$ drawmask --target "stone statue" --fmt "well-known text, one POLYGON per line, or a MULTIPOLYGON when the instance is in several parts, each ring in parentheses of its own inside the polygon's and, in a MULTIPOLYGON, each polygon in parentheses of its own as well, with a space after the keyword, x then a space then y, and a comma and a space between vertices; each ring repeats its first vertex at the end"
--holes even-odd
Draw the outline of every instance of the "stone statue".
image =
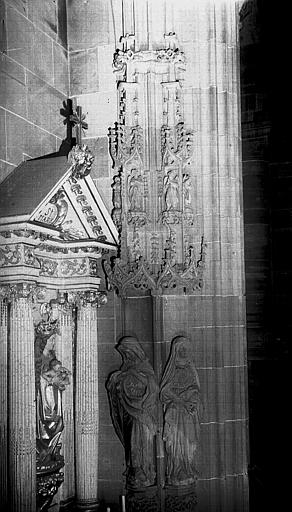
POLYGON ((200 388, 198 376, 190 352, 190 345, 188 339, 182 336, 178 336, 173 340, 169 359, 163 375, 161 386, 160 397, 164 410, 164 421, 163 438, 165 442, 166 458, 166 484, 173 486, 180 486, 189 485, 195 482, 197 473, 196 468, 196 452, 198 445, 199 438, 200 388))
POLYGON ((165 205, 167 211, 172 210, 178 210, 179 206, 179 201, 178 180, 178 176, 176 168, 171 168, 167 171, 167 175, 164 178, 164 187, 165 205))
POLYGON ((143 211, 143 181, 141 173, 138 169, 135 168, 131 170, 131 175, 129 178, 129 192, 128 190, 129 195, 130 209, 132 211, 143 211))
POLYGON ((153 369, 140 345, 135 337, 123 337, 116 348, 124 359, 120 370, 113 373, 108 380, 107 385, 112 416, 115 429, 125 449, 126 466, 127 488, 141 489, 155 484, 156 474, 154 460, 154 441, 157 428, 157 415, 158 387, 153 369))
POLYGON ((53 465, 59 457, 57 447, 61 433, 64 427, 62 409, 62 393, 70 382, 69 377, 70 373, 61 363, 56 357, 54 349, 54 334, 51 333, 41 332, 41 323, 36 331, 35 348, 36 380, 37 414, 37 424, 36 428, 37 434, 36 444, 38 465, 53 465))
POLYGON ((184 174, 183 177, 183 187, 184 205, 185 209, 191 209, 191 183, 189 174, 184 174))

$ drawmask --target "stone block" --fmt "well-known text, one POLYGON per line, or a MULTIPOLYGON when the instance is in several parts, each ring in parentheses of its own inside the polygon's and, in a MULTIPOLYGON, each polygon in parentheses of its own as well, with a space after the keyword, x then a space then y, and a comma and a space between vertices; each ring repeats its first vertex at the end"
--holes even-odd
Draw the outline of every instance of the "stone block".
POLYGON ((223 454, 224 450, 224 437, 225 439, 224 425, 220 424, 211 424, 207 425, 201 425, 200 442, 198 456, 198 466, 200 478, 204 479, 219 478, 223 476, 225 468, 224 467, 224 458, 223 454))
POLYGON ((33 50, 33 68, 30 70, 34 73, 45 82, 51 85, 55 84, 54 83, 54 78, 53 55, 53 42, 49 36, 45 35, 41 30, 35 29, 33 36, 33 50))
POLYGON ((70 3, 70 8, 68 11, 68 44, 70 50, 77 50, 84 49, 98 45, 109 44, 109 12, 110 4, 101 0, 91 0, 87 2, 80 3, 79 0, 72 0, 70 3))
POLYGON ((6 127, 5 112, 4 110, 0 108, 0 142, 1 140, 0 149, 0 159, 5 161, 6 159, 6 127))
POLYGON ((26 68, 33 71, 34 65, 34 51, 37 51, 34 47, 34 27, 29 20, 20 14, 14 9, 7 5, 7 54, 16 61, 26 68))
POLYGON ((109 45, 98 46, 97 50, 98 54, 98 72, 99 92, 116 91, 116 80, 112 65, 113 57, 115 50, 115 46, 113 44, 109 45))
POLYGON ((107 380, 107 377, 106 379, 100 378, 99 381, 99 399, 98 397, 99 403, 99 424, 101 429, 105 426, 113 426, 113 424, 111 416, 110 406, 108 396, 105 385, 107 380))
POLYGON ((111 479, 100 479, 98 482, 98 495, 101 503, 106 505, 105 506, 110 507, 110 511, 117 512, 120 510, 117 505, 120 501, 121 494, 125 494, 122 478, 120 476, 117 480, 111 479))
POLYGON ((125 305, 125 333, 129 333, 130 329, 135 334, 140 342, 150 342, 152 339, 152 302, 151 297, 147 297, 135 298, 127 298, 125 305))
POLYGON ((64 48, 57 44, 53 43, 53 56, 54 62, 53 66, 54 70, 54 87, 60 91, 66 96, 69 97, 69 86, 68 63, 68 53, 64 48))
POLYGON ((26 117, 27 113, 26 91, 25 80, 25 73, 23 67, 12 61, 7 56, 1 55, 0 72, 0 81, 1 85, 0 92, 0 104, 4 107, 18 114, 18 115, 26 117))
POLYGON ((201 397, 203 410, 202 415, 202 422, 206 424, 213 422, 222 422, 226 419, 225 410, 225 368, 197 368, 200 381, 201 391, 201 397))
POLYGON ((27 121, 7 112, 6 116, 7 124, 7 160, 16 165, 20 164, 23 160, 23 153, 33 158, 34 157, 42 156, 45 154, 51 153, 56 151, 56 143, 58 139, 55 137, 27 122, 27 121))
POLYGON ((115 348, 118 340, 113 339, 113 336, 111 336, 111 344, 103 343, 99 344, 99 374, 102 382, 105 383, 110 373, 119 369, 122 363, 121 356, 115 348))
POLYGON ((4 51, 6 54, 7 48, 7 42, 6 23, 6 7, 4 2, 3 1, 0 5, 0 51, 1 55, 4 51))
POLYGON ((100 429, 99 438, 99 449, 98 460, 99 470, 98 474, 103 476, 103 480, 109 480, 111 479, 116 480, 121 479, 123 472, 125 469, 124 454, 124 450, 123 446, 114 430, 114 426, 104 426, 100 429))
POLYGON ((31 0, 5 0, 7 4, 9 4, 12 6, 22 14, 22 15, 27 16, 28 10, 28 2, 31 0))
POLYGON ((91 175, 93 179, 105 177, 109 178, 110 169, 112 161, 109 154, 109 141, 108 137, 101 137, 94 139, 88 139, 84 138, 84 143, 88 145, 89 149, 93 152, 95 158, 92 166, 91 175))
POLYGON ((224 442, 225 454, 225 470, 227 475, 236 475, 244 473, 247 471, 247 422, 226 422, 225 425, 225 438, 224 442))
POLYGON ((57 11, 57 42, 65 48, 67 49, 67 42, 68 44, 67 37, 67 2, 66 2, 62 0, 58 0, 57 11))
POLYGON ((50 133, 60 137, 61 138, 65 138, 66 134, 66 129, 63 123, 63 118, 60 114, 60 110, 63 102, 66 98, 62 93, 53 88, 43 81, 29 72, 27 76, 28 115, 28 119, 37 125, 45 129, 50 133))
POLYGON ((199 476, 197 484, 197 490, 198 502, 196 508, 196 512, 222 512, 222 506, 219 497, 222 491, 221 488, 223 484, 220 478, 207 479, 203 479, 199 476))
POLYGON ((98 91, 98 70, 97 49, 90 49, 88 50, 81 50, 70 53, 70 86, 71 88, 70 93, 72 97, 80 94, 90 93, 98 91))
POLYGON ((57 0, 46 0, 45 2, 41 2, 34 0, 27 0, 28 4, 28 17, 36 26, 47 34, 52 38, 56 40, 57 34, 57 0))
POLYGON ((99 93, 99 92, 76 97, 76 103, 82 107, 82 111, 87 114, 87 120, 89 127, 86 134, 86 137, 90 138, 104 137, 108 135, 109 127, 112 127, 116 121, 116 91, 111 91, 113 92, 99 93))
POLYGON ((246 360, 245 347, 245 328, 241 326, 229 326, 225 327, 211 327, 207 329, 201 328, 191 330, 190 335, 193 351, 195 363, 197 367, 213 367, 211 368, 245 364, 246 360))
POLYGON ((10 174, 15 167, 16 166, 7 163, 2 160, 0 160, 0 183, 10 174))

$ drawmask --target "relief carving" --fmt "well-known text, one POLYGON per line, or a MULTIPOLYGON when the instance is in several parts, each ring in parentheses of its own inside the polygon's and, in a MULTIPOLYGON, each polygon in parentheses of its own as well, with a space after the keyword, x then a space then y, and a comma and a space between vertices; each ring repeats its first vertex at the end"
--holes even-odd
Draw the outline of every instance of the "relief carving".
POLYGON ((146 488, 153 485, 156 480, 156 474, 154 458, 154 441, 157 430, 157 411, 158 387, 153 369, 137 339, 133 337, 123 337, 116 348, 124 359, 120 370, 112 373, 107 383, 107 387, 114 427, 125 449, 127 487, 134 489, 146 488))
POLYGON ((21 246, 16 244, 17 245, 8 245, 1 247, 0 248, 0 267, 3 267, 11 265, 15 265, 19 264, 22 258, 21 250, 21 246))
POLYGON ((94 158, 94 156, 86 145, 75 145, 70 152, 68 156, 68 161, 72 168, 72 177, 76 179, 82 179, 90 173, 92 165, 94 158))
POLYGON ((190 351, 190 344, 187 338, 180 336, 173 340, 169 359, 163 375, 161 384, 160 397, 164 410, 164 419, 163 438, 165 442, 166 458, 166 481, 168 485, 175 486, 180 486, 189 485, 195 482, 197 475, 197 451, 199 439, 200 425, 200 386, 197 372, 190 351))

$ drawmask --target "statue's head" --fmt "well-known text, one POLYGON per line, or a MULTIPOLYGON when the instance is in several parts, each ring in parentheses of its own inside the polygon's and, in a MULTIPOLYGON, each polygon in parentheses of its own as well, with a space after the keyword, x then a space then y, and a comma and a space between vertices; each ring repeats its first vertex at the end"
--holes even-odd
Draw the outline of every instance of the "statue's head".
POLYGON ((136 337, 132 336, 125 336, 119 340, 117 347, 116 347, 122 357, 124 362, 128 362, 133 361, 131 362, 143 361, 147 358, 144 351, 140 345, 136 337))
POLYGON ((177 336, 177 337, 173 339, 172 346, 172 352, 176 361, 176 363, 183 365, 190 363, 192 358, 191 359, 190 343, 188 338, 184 336, 177 336))

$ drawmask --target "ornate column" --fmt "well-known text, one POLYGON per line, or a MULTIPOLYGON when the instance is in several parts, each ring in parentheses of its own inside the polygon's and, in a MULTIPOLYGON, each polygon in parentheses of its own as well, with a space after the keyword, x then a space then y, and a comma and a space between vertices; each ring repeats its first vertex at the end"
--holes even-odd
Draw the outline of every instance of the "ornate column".
POLYGON ((99 419, 98 396, 98 343, 97 320, 97 307, 106 302, 106 296, 100 292, 92 291, 78 292, 77 334, 76 347, 76 374, 75 409, 76 486, 77 504, 78 510, 98 510, 98 435, 99 419))
POLYGON ((0 508, 5 509, 7 506, 7 487, 8 483, 7 478, 7 398, 8 400, 7 391, 7 333, 8 325, 7 318, 8 308, 7 303, 4 298, 2 299, 0 293, 0 451, 1 455, 0 462, 0 508))
MULTIPOLYGON (((64 480, 59 490, 58 496, 60 501, 61 508, 65 508, 74 500, 75 494, 75 472, 74 461, 75 457, 74 422, 74 408, 73 404, 74 394, 73 377, 71 376, 71 383, 62 397, 62 403, 64 426, 64 430, 62 434, 62 454, 64 458, 65 465, 63 469, 64 476, 64 480)), ((73 334, 74 326, 73 321, 72 306, 67 303, 61 296, 59 302, 52 306, 58 310, 57 314, 58 318, 59 334, 56 338, 56 355, 62 362, 63 366, 67 368, 73 376, 73 334)))
POLYGON ((11 502, 11 509, 15 512, 34 512, 36 508, 36 449, 35 445, 36 433, 35 382, 34 341, 34 329, 31 304, 31 296, 34 290, 34 285, 23 283, 10 287, 12 302, 11 302, 9 348, 9 452, 9 471, 11 502))

